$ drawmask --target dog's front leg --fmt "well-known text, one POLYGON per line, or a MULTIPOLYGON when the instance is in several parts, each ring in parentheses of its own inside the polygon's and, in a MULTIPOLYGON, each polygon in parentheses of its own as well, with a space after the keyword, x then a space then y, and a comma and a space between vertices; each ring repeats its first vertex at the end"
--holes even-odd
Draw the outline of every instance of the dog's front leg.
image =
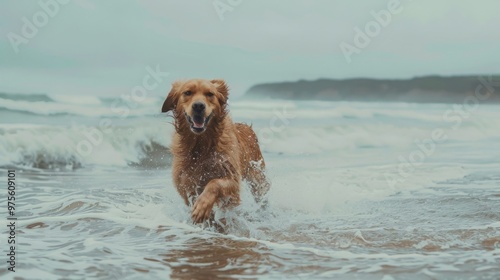
POLYGON ((232 179, 224 178, 222 179, 214 179, 209 182, 204 189, 200 196, 197 198, 192 211, 192 218, 194 222, 198 223, 203 221, 209 218, 211 212, 214 204, 221 198, 229 198, 232 203, 239 204, 239 182, 232 179))

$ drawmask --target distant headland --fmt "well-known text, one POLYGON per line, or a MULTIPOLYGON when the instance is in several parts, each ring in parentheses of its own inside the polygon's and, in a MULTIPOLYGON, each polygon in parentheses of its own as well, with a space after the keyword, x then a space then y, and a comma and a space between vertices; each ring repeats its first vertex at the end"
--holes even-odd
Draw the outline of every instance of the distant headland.
POLYGON ((282 82, 258 84, 251 87, 246 93, 245 97, 263 97, 279 99, 310 100, 349 101, 360 101, 375 102, 379 101, 392 102, 437 103, 462 103, 466 101, 468 96, 474 96, 483 103, 500 103, 500 75, 489 76, 484 75, 476 76, 453 76, 449 77, 435 76, 416 77, 411 79, 374 79, 364 78, 342 79, 321 79, 313 81, 300 80, 293 82, 282 82))

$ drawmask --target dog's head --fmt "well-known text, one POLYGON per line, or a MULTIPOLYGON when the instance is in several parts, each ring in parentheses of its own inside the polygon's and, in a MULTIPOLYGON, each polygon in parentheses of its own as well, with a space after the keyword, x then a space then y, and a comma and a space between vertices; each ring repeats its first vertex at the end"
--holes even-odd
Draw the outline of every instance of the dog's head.
POLYGON ((173 111, 177 123, 182 121, 183 117, 194 134, 202 134, 211 124, 211 120, 220 118, 224 116, 226 112, 226 106, 228 95, 228 88, 224 80, 211 80, 194 79, 186 81, 177 81, 173 83, 172 88, 162 106, 162 112, 173 111))

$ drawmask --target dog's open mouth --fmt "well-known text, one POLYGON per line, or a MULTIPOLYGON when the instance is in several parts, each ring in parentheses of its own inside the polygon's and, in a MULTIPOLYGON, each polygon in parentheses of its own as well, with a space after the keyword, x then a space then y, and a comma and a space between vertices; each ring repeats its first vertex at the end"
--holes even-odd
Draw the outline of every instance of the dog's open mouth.
POLYGON ((204 132, 206 128, 208 123, 212 116, 212 114, 211 114, 207 117, 205 117, 201 115, 193 115, 192 117, 185 113, 186 118, 188 121, 193 132, 198 133, 204 132))

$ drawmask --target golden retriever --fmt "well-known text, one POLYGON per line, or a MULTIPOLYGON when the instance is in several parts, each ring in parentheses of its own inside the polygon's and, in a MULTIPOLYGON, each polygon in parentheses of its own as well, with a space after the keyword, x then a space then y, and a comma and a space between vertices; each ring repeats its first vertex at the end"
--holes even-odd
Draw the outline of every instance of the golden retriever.
POLYGON ((265 163, 259 147, 257 137, 250 126, 240 123, 233 123, 227 112, 228 88, 224 80, 213 80, 194 79, 174 82, 172 88, 162 106, 162 112, 173 111, 175 131, 171 147, 171 151, 173 155, 173 165, 172 169, 174 185, 187 205, 192 205, 192 219, 196 223, 209 219, 213 220, 212 209, 215 203, 222 208, 226 208, 238 205, 240 201, 240 186, 242 180, 246 180, 249 184, 256 201, 259 202, 267 192, 270 186, 264 173, 265 163))

